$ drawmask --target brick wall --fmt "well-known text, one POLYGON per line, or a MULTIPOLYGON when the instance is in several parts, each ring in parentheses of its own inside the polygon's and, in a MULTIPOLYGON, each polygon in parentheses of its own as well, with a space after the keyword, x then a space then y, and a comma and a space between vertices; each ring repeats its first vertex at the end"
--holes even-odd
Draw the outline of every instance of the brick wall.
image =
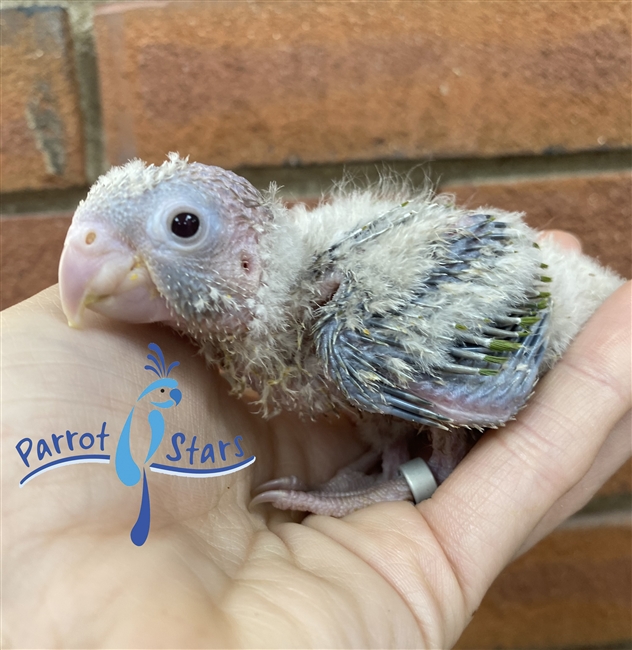
MULTIPOLYGON (((1 14, 0 176, 2 193, 1 248, 1 308, 8 307, 56 282, 56 264, 73 209, 100 172, 135 155, 158 164, 169 150, 238 170, 259 187, 276 178, 288 199, 313 200, 346 170, 371 177, 382 162, 421 181, 427 176, 471 207, 486 204, 525 212, 532 226, 567 229, 582 237, 587 251, 629 278, 631 262, 631 2, 239 2, 24 2, 5 0, 1 14)), ((630 507, 631 469, 629 463, 608 483, 586 510, 510 567, 498 579, 459 644, 459 648, 518 648, 619 647, 631 641, 630 564, 630 525, 623 513, 630 507)))

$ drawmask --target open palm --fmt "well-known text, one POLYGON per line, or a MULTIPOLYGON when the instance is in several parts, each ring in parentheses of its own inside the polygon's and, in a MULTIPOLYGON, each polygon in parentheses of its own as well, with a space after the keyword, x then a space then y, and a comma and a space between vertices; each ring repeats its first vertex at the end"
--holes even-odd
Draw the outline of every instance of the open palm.
MULTIPOLYGON (((287 414, 266 422, 250 412, 248 405, 227 396, 227 386, 186 341, 165 328, 121 325, 91 314, 85 330, 70 330, 64 321, 55 287, 3 313, 2 504, 3 644, 13 647, 416 647, 445 648, 455 643, 494 578, 509 561, 584 504, 629 455, 629 286, 625 286, 603 306, 556 368, 542 382, 535 397, 514 424, 487 434, 432 498, 415 507, 410 503, 380 503, 339 519, 248 507, 252 488, 270 478, 294 474, 313 484, 323 481, 364 451, 350 424, 342 420, 303 422, 287 414), (111 454, 136 397, 151 380, 144 367, 150 341, 159 344, 168 362, 180 361, 173 373, 183 400, 165 413, 165 446, 177 430, 200 447, 240 437, 245 454, 258 457, 254 465, 230 475, 203 479, 148 473, 152 523, 146 544, 135 547, 129 533, 139 513, 141 484, 129 488, 118 479, 112 463, 65 466, 40 474, 20 489, 19 482, 28 471, 15 448, 26 436, 35 443, 30 458, 36 458, 36 440, 50 438, 71 431, 97 433, 106 421, 111 454)), ((143 459, 151 440, 149 428, 131 441, 135 457, 143 459)), ((147 409, 140 404, 134 417, 146 422, 147 409)))

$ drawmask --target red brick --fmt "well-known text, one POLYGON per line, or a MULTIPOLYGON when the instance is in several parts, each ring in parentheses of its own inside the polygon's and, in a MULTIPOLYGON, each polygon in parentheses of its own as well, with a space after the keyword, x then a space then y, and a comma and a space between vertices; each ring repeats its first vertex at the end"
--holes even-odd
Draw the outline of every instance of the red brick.
POLYGON ((0 81, 2 89, 0 100, 0 180, 2 192, 22 190, 66 187, 85 183, 82 123, 66 11, 57 7, 29 7, 17 9, 4 9, 0 12, 1 56, 0 81))
POLYGON ((550 177, 545 179, 460 185, 445 185, 439 190, 456 194, 458 203, 474 208, 487 205, 509 210, 525 212, 528 223, 539 229, 564 229, 578 235, 582 241, 584 251, 612 268, 625 277, 631 277, 632 261, 632 178, 629 172, 567 177, 550 177))
POLYGON ((559 529, 503 571, 492 586, 470 624, 455 647, 462 649, 497 649, 591 647, 596 648, 628 643, 632 640, 632 570, 630 553, 632 538, 630 526, 622 524, 592 527, 559 529))
POLYGON ((612 496, 622 494, 629 494, 632 490, 632 460, 628 460, 619 470, 601 489, 596 495, 601 497, 612 496))
POLYGON ((597 494, 598 497, 614 496, 630 494, 632 491, 632 460, 629 460, 622 466, 600 490, 597 494))
POLYGON ((69 227, 72 215, 68 214, 52 214, 47 216, 25 215, 13 217, 5 217, 0 220, 0 257, 1 261, 0 274, 0 309, 4 309, 30 297, 57 282, 57 271, 66 233, 69 227))
POLYGON ((630 121, 630 12, 628 3, 594 2, 397 2, 359 3, 337 2, 122 2, 97 6, 95 20, 108 160, 118 165, 134 155, 157 163, 172 149, 200 161, 230 167, 437 156, 484 156, 628 146, 632 141, 630 121))

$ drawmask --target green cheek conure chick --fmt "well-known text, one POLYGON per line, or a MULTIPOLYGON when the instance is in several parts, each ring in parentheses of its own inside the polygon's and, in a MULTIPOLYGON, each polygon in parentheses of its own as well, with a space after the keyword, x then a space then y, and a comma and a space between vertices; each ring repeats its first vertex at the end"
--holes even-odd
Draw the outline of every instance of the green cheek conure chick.
POLYGON ((502 426, 525 404, 539 377, 551 367, 599 304, 622 283, 621 279, 582 254, 558 248, 551 239, 536 243, 537 233, 525 224, 519 214, 493 209, 466 210, 455 207, 450 198, 383 183, 372 189, 342 189, 310 212, 301 204, 289 209, 270 192, 263 195, 244 179, 221 168, 192 163, 173 154, 159 167, 136 160, 108 172, 97 181, 76 212, 66 240, 59 271, 63 309, 71 325, 79 325, 85 307, 114 318, 135 323, 162 322, 188 334, 199 345, 208 361, 221 369, 237 394, 255 390, 265 418, 287 409, 308 417, 330 412, 350 413, 375 452, 383 455, 382 472, 361 477, 357 468, 372 469, 374 454, 311 492, 295 477, 280 478, 261 487, 255 503, 270 502, 277 507, 340 516, 376 501, 412 499, 408 482, 397 470, 408 454, 407 440, 429 439, 433 451, 428 463, 436 481, 443 481, 485 428, 502 426))

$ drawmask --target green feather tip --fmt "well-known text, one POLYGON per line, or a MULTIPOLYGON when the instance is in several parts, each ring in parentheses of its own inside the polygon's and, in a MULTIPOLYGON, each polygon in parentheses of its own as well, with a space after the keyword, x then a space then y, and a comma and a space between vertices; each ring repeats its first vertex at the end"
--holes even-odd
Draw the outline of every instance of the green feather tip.
POLYGON ((504 351, 502 352, 510 351, 514 351, 519 350, 522 346, 522 344, 498 339, 493 339, 489 345, 489 349, 496 351, 504 351))
POLYGON ((507 357, 499 357, 495 356, 487 355, 484 358, 485 361, 489 363, 499 364, 503 364, 507 361, 507 357))

